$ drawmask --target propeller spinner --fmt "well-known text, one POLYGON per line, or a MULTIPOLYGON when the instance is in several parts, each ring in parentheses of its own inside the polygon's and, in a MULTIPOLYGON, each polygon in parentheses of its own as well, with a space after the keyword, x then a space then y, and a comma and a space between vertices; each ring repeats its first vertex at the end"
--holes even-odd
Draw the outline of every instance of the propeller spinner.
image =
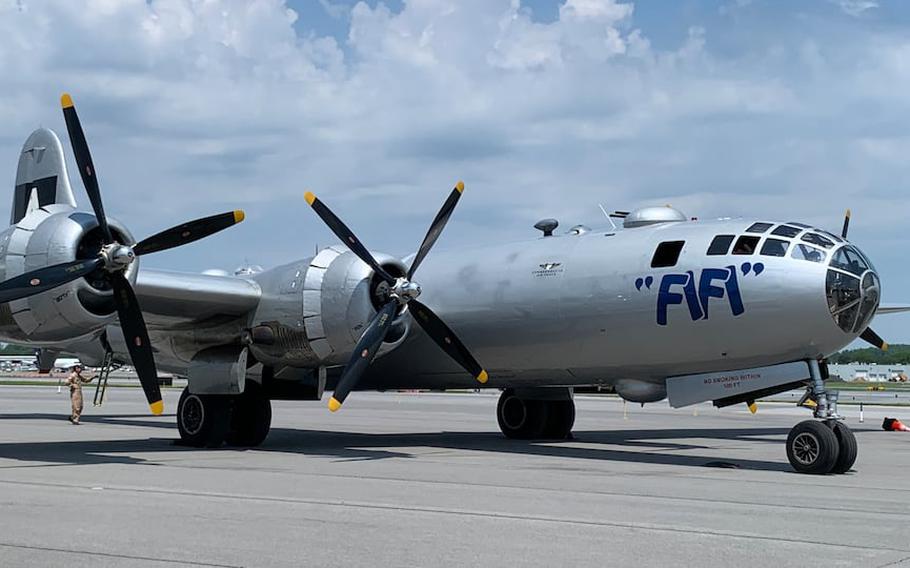
POLYGON ((416 321, 433 341, 480 383, 487 383, 488 374, 452 330, 428 307, 416 299, 421 293, 421 287, 412 280, 415 272, 439 237, 464 190, 464 183, 458 182, 432 223, 405 277, 394 278, 385 270, 345 224, 323 203, 311 191, 305 194, 306 201, 342 242, 390 286, 390 300, 380 308, 368 325, 357 343, 328 404, 328 409, 334 412, 340 409, 346 398, 359 382, 367 368, 378 352, 390 329, 395 315, 407 306, 416 321))
POLYGON ((42 268, 10 279, 0 284, 0 303, 5 303, 38 294, 88 275, 100 269, 102 276, 111 285, 119 321, 128 346, 130 356, 153 414, 163 413, 163 404, 157 377, 157 371, 146 325, 134 291, 125 273, 136 257, 177 247, 200 239, 220 231, 244 220, 244 212, 238 210, 195 220, 168 229, 145 239, 131 247, 117 242, 108 224, 94 167, 88 145, 71 96, 63 93, 61 104, 76 163, 95 215, 103 234, 103 243, 94 260, 79 260, 42 268))

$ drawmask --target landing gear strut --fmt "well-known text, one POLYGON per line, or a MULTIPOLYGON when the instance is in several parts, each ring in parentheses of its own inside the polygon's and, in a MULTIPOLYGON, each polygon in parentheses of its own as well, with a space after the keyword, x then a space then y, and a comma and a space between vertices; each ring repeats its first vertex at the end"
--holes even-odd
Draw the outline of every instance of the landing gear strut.
POLYGON ((511 389, 505 389, 501 395, 497 407, 497 418, 501 430, 506 437, 513 439, 555 439, 560 440, 570 438, 575 416, 575 406, 570 394, 568 398, 552 399, 540 398, 532 396, 521 396, 525 393, 511 389))
POLYGON ((803 398, 801 405, 810 401, 814 404, 814 417, 818 419, 800 422, 789 432, 786 449, 789 462, 797 472, 813 474, 844 473, 852 468, 857 456, 857 443, 854 435, 847 425, 842 422, 842 418, 837 412, 837 392, 830 393, 826 391, 818 361, 810 360, 809 365, 812 382, 803 398))

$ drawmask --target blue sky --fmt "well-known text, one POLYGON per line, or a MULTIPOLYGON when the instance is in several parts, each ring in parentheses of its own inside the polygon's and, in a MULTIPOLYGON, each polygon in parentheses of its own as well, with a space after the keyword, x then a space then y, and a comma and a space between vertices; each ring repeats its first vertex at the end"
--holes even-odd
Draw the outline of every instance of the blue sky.
MULTIPOLYGON (((402 255, 414 247, 453 182, 463 178, 469 188, 439 247, 528 238, 537 219, 553 216, 567 225, 599 222, 598 202, 616 210, 669 201, 693 217, 741 216, 803 221, 837 230, 847 206, 855 212, 850 236, 872 257, 883 277, 885 301, 910 302, 907 238, 910 119, 910 5, 872 0, 761 1, 471 0, 221 0, 0 0, 0 163, 12 185, 18 151, 27 134, 39 124, 64 132, 57 100, 64 89, 73 93, 85 125, 110 213, 141 236, 190 218, 237 207, 247 209, 247 222, 218 237, 148 259, 147 266, 181 269, 232 268, 246 261, 271 266, 307 255, 333 239, 302 202, 302 193, 310 188, 333 205, 372 248, 402 255)), ((891 341, 910 342, 910 316, 877 320, 876 328, 891 341)))

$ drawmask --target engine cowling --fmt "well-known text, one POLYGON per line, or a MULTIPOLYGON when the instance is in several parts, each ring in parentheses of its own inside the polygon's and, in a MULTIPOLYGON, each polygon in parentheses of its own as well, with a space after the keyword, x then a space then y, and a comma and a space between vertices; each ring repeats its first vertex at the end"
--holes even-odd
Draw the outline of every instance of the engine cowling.
MULTIPOLYGON (((0 305, 0 335, 8 341, 49 343, 64 342, 97 332, 114 319, 115 309, 112 293, 106 281, 95 273, 41 294, 0 305)), ((32 210, 0 236, 0 281, 40 268, 83 258, 94 259, 100 247, 102 236, 95 215, 77 211, 67 204, 53 204, 32 210)), ((135 241, 125 226, 110 218, 109 224, 118 241, 128 245, 134 245, 135 241)), ((134 284, 139 262, 133 262, 126 271, 126 277, 134 284)))
MULTIPOLYGON (((346 364, 365 327, 377 310, 387 299, 388 286, 373 274, 372 270, 345 247, 336 246, 324 249, 311 259, 288 265, 254 276, 263 291, 263 297, 246 340, 257 360, 271 366, 311 367, 341 365, 346 364)), ((410 326, 410 316, 405 313, 397 317, 392 331, 380 351, 380 356, 399 345, 405 338, 410 326)), ((376 260, 393 275, 403 275, 407 270, 399 259, 377 253, 376 260)))

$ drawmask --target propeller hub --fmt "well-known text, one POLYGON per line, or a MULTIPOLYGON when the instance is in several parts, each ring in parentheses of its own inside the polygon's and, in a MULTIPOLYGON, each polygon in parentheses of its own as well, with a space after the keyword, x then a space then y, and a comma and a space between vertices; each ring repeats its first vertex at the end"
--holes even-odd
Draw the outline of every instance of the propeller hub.
POLYGON ((105 269, 110 272, 121 271, 125 270, 135 259, 135 254, 131 247, 116 243, 102 246, 101 255, 105 263, 105 269))
POLYGON ((410 281, 403 277, 399 277, 391 288, 390 296, 397 299, 401 304, 405 304, 421 295, 421 286, 415 282, 410 281))

